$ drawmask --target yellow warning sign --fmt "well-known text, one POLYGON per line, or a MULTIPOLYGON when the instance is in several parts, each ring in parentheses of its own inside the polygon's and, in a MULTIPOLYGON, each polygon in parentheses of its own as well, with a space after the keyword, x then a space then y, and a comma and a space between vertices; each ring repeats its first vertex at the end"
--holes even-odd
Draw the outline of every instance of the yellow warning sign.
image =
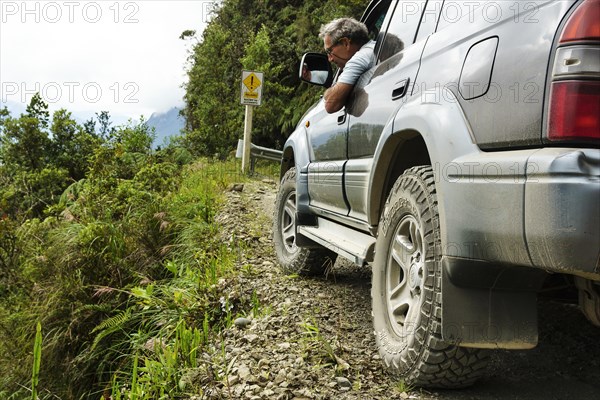
POLYGON ((259 105, 261 104, 263 76, 263 72, 253 71, 243 71, 242 74, 241 101, 242 104, 247 105, 259 105))
POLYGON ((250 92, 254 92, 261 84, 261 82, 254 72, 251 72, 243 81, 244 85, 248 88, 250 92))

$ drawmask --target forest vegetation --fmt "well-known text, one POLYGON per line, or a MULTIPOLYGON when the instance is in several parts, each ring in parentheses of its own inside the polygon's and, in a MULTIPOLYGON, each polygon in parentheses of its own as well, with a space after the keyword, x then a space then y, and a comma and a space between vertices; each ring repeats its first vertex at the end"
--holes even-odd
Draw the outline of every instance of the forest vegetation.
POLYGON ((49 114, 48 106, 39 95, 34 96, 22 115, 11 115, 7 108, 0 110, 0 398, 5 399, 155 399, 181 398, 202 391, 189 376, 201 373, 218 380, 227 366, 199 366, 199 354, 237 314, 257 306, 250 298, 229 303, 218 283, 235 273, 231 265, 244 242, 220 243, 215 220, 223 190, 235 181, 247 179, 237 173, 235 161, 215 161, 215 155, 227 160, 243 128, 243 108, 239 103, 241 69, 261 70, 265 74, 264 101, 255 111, 254 132, 255 144, 280 148, 306 109, 322 91, 299 82, 297 75, 300 54, 321 49, 317 33, 321 24, 344 14, 359 17, 366 3, 355 0, 340 1, 222 0, 203 34, 185 31, 181 38, 195 40, 187 67, 189 81, 186 86, 184 116, 187 124, 183 135, 162 148, 152 149, 154 134, 144 120, 114 127, 106 111, 80 125, 66 109, 49 114))
MULTIPOLYGON (((347 16, 360 17, 368 2, 356 0, 334 0, 328 1, 302 0, 226 0, 221 2, 214 16, 194 47, 190 56, 183 114, 186 121, 185 144, 194 155, 219 155, 224 158, 242 137, 244 110, 240 105, 241 74, 243 69, 259 71, 264 73, 263 104, 254 110, 253 129, 253 144, 280 149, 304 113, 322 94, 323 88, 303 83, 298 78, 299 65, 302 54, 311 51, 322 51, 322 41, 318 37, 320 26, 336 17, 347 16)), ((185 32, 181 37, 194 38, 193 32, 185 32)))

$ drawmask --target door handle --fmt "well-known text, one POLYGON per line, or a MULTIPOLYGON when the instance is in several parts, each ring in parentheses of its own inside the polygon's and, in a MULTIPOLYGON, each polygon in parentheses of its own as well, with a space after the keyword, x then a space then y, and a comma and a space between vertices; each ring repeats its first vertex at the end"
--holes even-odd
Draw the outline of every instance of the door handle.
POLYGON ((396 100, 405 96, 407 93, 410 80, 411 79, 407 78, 395 84, 395 85, 392 92, 392 100, 396 100))
POLYGON ((338 125, 341 125, 345 123, 346 122, 347 114, 345 110, 339 115, 338 114, 337 121, 338 125))

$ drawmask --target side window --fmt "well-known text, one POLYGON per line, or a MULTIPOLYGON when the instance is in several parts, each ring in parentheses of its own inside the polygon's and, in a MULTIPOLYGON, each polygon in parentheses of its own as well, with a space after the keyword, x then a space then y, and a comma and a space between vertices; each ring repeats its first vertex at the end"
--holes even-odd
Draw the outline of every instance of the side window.
POLYGON ((385 18, 390 8, 391 0, 385 0, 378 3, 373 10, 369 13, 364 22, 367 27, 369 34, 369 38, 372 40, 377 40, 380 34, 383 29, 385 18))
POLYGON ((418 41, 425 37, 426 37, 435 32, 439 17, 443 1, 444 0, 429 0, 427 4, 426 9, 423 15, 418 32, 416 41, 418 41))
POLYGON ((415 0, 413 1, 399 2, 393 14, 379 54, 379 61, 381 62, 398 53, 408 46, 414 43, 417 30, 419 26, 424 9, 426 4, 426 0, 415 0))
POLYGON ((372 25, 368 26, 369 34, 369 38, 372 40, 377 40, 377 37, 380 31, 384 21, 386 13, 384 12, 380 14, 379 14, 372 25))

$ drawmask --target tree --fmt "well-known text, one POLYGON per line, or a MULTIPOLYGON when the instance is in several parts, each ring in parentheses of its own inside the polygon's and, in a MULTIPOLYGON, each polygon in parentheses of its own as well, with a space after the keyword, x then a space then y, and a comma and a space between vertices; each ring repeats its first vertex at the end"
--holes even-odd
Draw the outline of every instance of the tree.
POLYGON ((124 152, 135 153, 150 154, 155 137, 155 128, 148 126, 143 116, 141 116, 139 123, 134 125, 132 121, 129 121, 128 125, 116 132, 116 140, 123 145, 124 152))
POLYGON ((27 108, 27 112, 16 119, 9 117, 4 117, 3 122, 2 136, 0 138, 0 161, 6 165, 31 171, 41 170, 47 164, 50 157, 50 141, 47 130, 48 124, 48 105, 44 103, 39 94, 35 94, 27 108))
POLYGON ((32 98, 29 104, 26 109, 26 115, 32 118, 36 118, 39 122, 40 126, 44 129, 48 129, 49 120, 49 116, 48 105, 43 100, 40 94, 36 93, 32 98))
POLYGON ((6 105, 4 108, 0 109, 0 136, 2 135, 4 123, 6 119, 10 117, 10 112, 7 108, 6 105))
POLYGON ((84 123, 83 127, 86 133, 87 133, 90 135, 98 136, 96 134, 96 130, 95 125, 96 127, 96 122, 93 117, 92 117, 84 123))
MULTIPOLYGON (((253 143, 270 147, 280 147, 292 131, 306 110, 322 93, 322 89, 301 83, 297 76, 300 56, 307 51, 322 51, 322 44, 317 34, 321 25, 336 17, 345 16, 359 17, 365 6, 364 1, 352 0, 335 0, 324 2, 313 0, 223 0, 189 58, 188 79, 184 100, 186 104, 182 114, 186 119, 184 142, 194 153, 205 155, 226 154, 232 151, 243 130, 243 107, 239 104, 242 68, 262 70, 265 74, 265 85, 263 89, 263 104, 256 109, 253 130, 253 143)), ((189 37, 189 32, 183 32, 182 38, 189 37)))
MULTIPOLYGON (((90 158, 94 153, 95 149, 102 143, 101 139, 93 133, 88 132, 88 127, 82 127, 71 117, 71 113, 62 108, 54 113, 51 129, 52 135, 52 162, 56 167, 67 169, 70 179, 77 181, 84 177, 90 162, 90 158)), ((87 124, 91 122, 93 127, 95 123, 92 118, 87 124)))
POLYGON ((110 115, 108 111, 101 111, 99 114, 95 113, 98 120, 99 126, 99 135, 102 139, 107 140, 111 138, 114 133, 116 129, 113 127, 111 127, 112 123, 110 120, 110 115))

